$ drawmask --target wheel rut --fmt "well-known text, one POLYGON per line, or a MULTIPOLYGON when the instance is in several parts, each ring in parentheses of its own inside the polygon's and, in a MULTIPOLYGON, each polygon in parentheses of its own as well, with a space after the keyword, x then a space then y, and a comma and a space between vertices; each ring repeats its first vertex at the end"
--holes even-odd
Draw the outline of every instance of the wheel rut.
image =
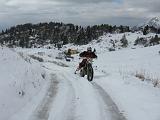
POLYGON ((38 107, 36 109, 32 115, 30 119, 31 120, 48 120, 51 107, 53 102, 58 90, 58 85, 59 83, 56 79, 56 77, 53 73, 51 76, 50 85, 42 101, 38 107))
POLYGON ((108 111, 109 111, 111 116, 111 120, 127 120, 125 117, 120 111, 115 103, 106 91, 100 86, 96 83, 94 82, 92 82, 92 84, 94 87, 98 92, 102 98, 102 99, 106 105, 107 109, 106 113, 108 111))

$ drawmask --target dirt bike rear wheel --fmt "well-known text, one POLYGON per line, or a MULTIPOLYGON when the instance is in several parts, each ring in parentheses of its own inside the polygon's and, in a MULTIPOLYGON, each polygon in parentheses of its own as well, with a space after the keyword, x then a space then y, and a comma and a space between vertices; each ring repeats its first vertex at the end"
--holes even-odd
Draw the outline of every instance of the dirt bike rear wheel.
POLYGON ((85 76, 85 72, 83 67, 80 71, 80 76, 83 77, 85 76))

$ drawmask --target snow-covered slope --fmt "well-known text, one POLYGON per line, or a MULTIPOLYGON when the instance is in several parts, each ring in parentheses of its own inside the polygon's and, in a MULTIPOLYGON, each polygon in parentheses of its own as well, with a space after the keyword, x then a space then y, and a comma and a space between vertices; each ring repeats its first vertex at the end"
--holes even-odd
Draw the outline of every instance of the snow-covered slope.
MULTIPOLYGON (((137 45, 135 47, 134 43, 135 45, 135 40, 138 38, 144 38, 148 40, 148 41, 153 37, 155 37, 155 34, 154 33, 150 33, 146 35, 142 35, 144 34, 140 31, 133 33, 129 32, 117 34, 111 34, 109 33, 104 35, 100 37, 99 38, 98 40, 94 40, 90 43, 86 45, 79 46, 75 46, 71 44, 65 46, 65 49, 71 48, 72 49, 78 49, 80 51, 86 50, 87 46, 91 46, 94 50, 95 47, 97 53, 100 54, 98 53, 104 52, 108 52, 110 48, 114 48, 115 50, 128 49, 133 49, 141 47, 144 47, 144 45, 141 46, 137 45), (125 35, 128 42, 128 46, 125 48, 124 49, 121 45, 123 44, 120 41, 123 35, 125 35), (116 46, 113 46, 113 42, 114 44, 116 46)), ((160 34, 157 35, 160 37, 160 34)))
POLYGON ((160 119, 159 111, 160 107, 159 98, 160 100, 160 95, 159 91, 160 87, 160 61, 160 55, 158 52, 160 49, 160 45, 152 47, 144 48, 130 49, 125 49, 118 51, 107 53, 109 52, 99 54, 98 59, 95 63, 98 67, 104 74, 95 71, 95 81, 103 87, 112 97, 121 110, 127 117, 128 120, 156 120, 160 119), (141 77, 136 77, 138 73, 140 75, 145 78, 143 79, 139 78, 141 77), (155 81, 158 81, 158 84, 155 88, 154 85, 155 81))
POLYGON ((148 19, 146 22, 142 23, 141 23, 137 25, 132 28, 133 31, 136 30, 142 29, 143 28, 148 25, 148 26, 152 27, 152 26, 156 28, 160 28, 160 17, 155 17, 148 19))
POLYGON ((147 26, 152 26, 156 28, 160 28, 160 17, 156 17, 152 18, 145 23, 144 26, 149 25, 147 26))
POLYGON ((160 45, 150 47, 134 46, 134 42, 137 37, 143 37, 150 38, 156 34, 149 34, 145 36, 140 32, 136 33, 125 33, 127 39, 129 43, 128 48, 122 48, 121 45, 120 40, 124 34, 107 34, 92 42, 87 45, 77 46, 70 44, 64 46, 61 50, 40 48, 38 49, 22 49, 20 48, 10 49, 3 47, 0 48, 0 66, 1 64, 0 73, 1 73, 0 80, 0 119, 11 120, 56 120, 117 120, 115 119, 124 120, 159 120, 160 118, 159 112, 160 106, 160 94, 159 90, 160 84, 160 53, 159 55, 160 45), (85 75, 84 79, 77 74, 73 74, 80 60, 78 54, 73 55, 74 59, 69 62, 64 59, 56 59, 56 56, 69 48, 76 49, 81 52, 85 50, 89 46, 96 49, 96 53, 99 59, 95 59, 93 63, 94 73, 94 78, 92 82, 88 82, 85 75), (115 44, 115 51, 108 51, 109 48, 113 47, 113 40, 115 44), (39 58, 44 60, 40 62, 31 58, 37 59, 39 58), (50 79, 46 78, 46 80, 42 79, 45 75, 50 77, 50 79), (142 78, 137 75, 142 75, 142 78), (32 58, 28 57, 32 55, 32 58))
POLYGON ((30 101, 39 91, 42 87, 42 83, 44 83, 44 78, 43 80, 42 75, 45 75, 45 73, 42 69, 39 64, 28 58, 23 53, 19 54, 12 50, 4 47, 0 47, 0 94, 0 120, 6 120, 11 116, 24 107, 24 105, 30 101))

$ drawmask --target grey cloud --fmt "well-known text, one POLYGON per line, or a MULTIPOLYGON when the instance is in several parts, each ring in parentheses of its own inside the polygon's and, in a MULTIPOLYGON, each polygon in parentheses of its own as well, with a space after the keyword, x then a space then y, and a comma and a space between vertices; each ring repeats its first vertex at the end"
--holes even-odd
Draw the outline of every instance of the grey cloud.
POLYGON ((56 1, 60 2, 73 3, 78 3, 82 4, 87 3, 95 3, 108 2, 113 2, 115 0, 48 0, 51 1, 56 1))
POLYGON ((125 17, 122 16, 120 17, 116 17, 108 18, 107 21, 112 24, 115 25, 125 25, 134 26, 139 24, 140 23, 144 22, 145 20, 145 18, 141 18, 129 17, 130 16, 127 17, 123 16, 125 17))
POLYGON ((159 12, 160 14, 160 1, 157 3, 153 3, 149 5, 148 6, 149 11, 152 12, 159 12))
POLYGON ((144 21, 146 16, 160 15, 160 8, 159 10, 160 1, 158 0, 147 1, 145 0, 90 0, 28 0, 24 1, 20 0, 0 0, 0 28, 3 24, 3 29, 5 27, 4 26, 8 26, 16 24, 20 24, 28 22, 34 23, 50 21, 56 21, 68 23, 72 23, 82 25, 100 24, 104 23, 120 25, 120 24, 129 25, 135 25, 144 21))
POLYGON ((151 12, 149 13, 154 12, 152 13, 156 12, 160 12, 160 6, 159 8, 160 4, 160 1, 158 0, 147 0, 149 1, 143 0, 133 0, 135 1, 131 0, 126 0, 125 2, 129 4, 127 5, 137 8, 143 8, 147 10, 147 12, 151 12))

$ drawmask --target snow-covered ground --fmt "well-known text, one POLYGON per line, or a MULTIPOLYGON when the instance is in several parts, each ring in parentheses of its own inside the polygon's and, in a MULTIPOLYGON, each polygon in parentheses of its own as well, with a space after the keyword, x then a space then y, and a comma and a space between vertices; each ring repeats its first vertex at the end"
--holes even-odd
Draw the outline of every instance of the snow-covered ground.
MULTIPOLYGON (((24 49, 18 48, 14 49, 4 48, 0 47, 0 91, 0 120, 67 120, 143 120, 159 120, 160 116, 159 112, 160 108, 160 82, 154 87, 155 83, 160 80, 160 56, 158 52, 160 49, 160 45, 149 47, 133 46, 134 42, 138 35, 143 36, 141 33, 126 33, 126 37, 129 42, 129 47, 125 48, 116 49, 116 51, 109 52, 108 49, 111 45, 109 39, 118 40, 122 38, 123 34, 106 35, 101 37, 98 43, 95 41, 87 45, 79 46, 67 45, 60 51, 56 49, 45 49, 41 48, 37 49, 24 49), (88 46, 94 47, 99 58, 94 60, 93 64, 94 70, 94 78, 92 82, 88 82, 85 75, 84 79, 77 74, 73 74, 76 68, 81 59, 79 59, 78 54, 72 56, 75 58, 69 62, 65 61, 65 59, 60 60, 55 58, 59 53, 68 48, 78 49, 80 51, 86 50, 88 46), (143 75, 144 80, 140 79, 135 75, 143 75), (43 61, 38 61, 37 58, 43 59, 43 61)), ((151 34, 146 37, 153 36, 155 34, 151 34)), ((117 48, 119 47, 119 43, 117 42, 117 48)))
POLYGON ((159 104, 160 96, 159 87, 153 87, 153 82, 158 79, 160 82, 160 73, 159 75, 160 67, 160 56, 158 52, 160 48, 159 44, 158 46, 147 48, 140 48, 132 50, 124 50, 113 52, 101 54, 99 55, 99 59, 94 63, 98 65, 98 68, 106 74, 106 76, 99 74, 95 75, 95 81, 100 85, 108 92, 119 107, 122 110, 129 120, 143 120, 141 119, 150 120, 156 120, 160 119, 159 111, 160 107, 160 102, 159 104), (139 73, 145 76, 147 80, 142 81, 141 79, 135 77, 135 76, 138 72, 139 73))
POLYGON ((29 102, 39 91, 43 86, 44 82, 45 84, 45 79, 41 76, 45 76, 45 72, 38 63, 32 60, 24 54, 15 52, 13 49, 9 49, 4 47, 0 47, 0 94, 0 119, 3 120, 7 120, 11 116, 17 112, 29 102))

